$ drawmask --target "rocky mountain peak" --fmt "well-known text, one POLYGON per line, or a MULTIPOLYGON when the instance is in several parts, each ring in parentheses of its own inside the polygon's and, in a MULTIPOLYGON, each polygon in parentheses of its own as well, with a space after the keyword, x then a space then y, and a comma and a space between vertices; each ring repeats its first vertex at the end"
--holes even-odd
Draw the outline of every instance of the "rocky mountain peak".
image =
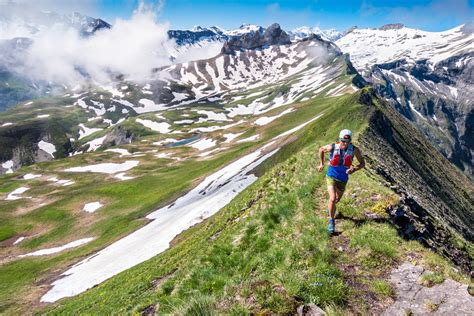
POLYGON ((267 41, 269 45, 280 44, 288 44, 290 41, 289 35, 284 31, 283 31, 278 23, 274 23, 271 25, 265 30, 264 35, 265 40, 267 41))
POLYGON ((398 23, 395 23, 391 24, 386 24, 380 27, 379 30, 394 30, 401 29, 406 26, 402 25, 404 24, 398 23))
MULTIPOLYGON (((230 36, 226 43, 224 45, 222 49, 222 53, 231 54, 235 51, 248 49, 252 49, 261 48, 265 46, 291 44, 290 36, 284 31, 283 31, 278 23, 274 23, 266 29, 259 27, 258 29, 253 27, 253 31, 244 33, 240 36, 230 36)), ((244 27, 248 29, 248 24, 244 27)))
POLYGON ((202 27, 198 25, 194 25, 192 29, 191 30, 191 31, 196 32, 202 31, 203 29, 202 27))
POLYGON ((357 29, 359 28, 357 26, 353 26, 351 27, 344 32, 343 35, 344 36, 352 32, 357 29))
POLYGON ((216 26, 212 26, 210 27, 209 28, 209 29, 219 34, 225 33, 224 32, 220 27, 216 26))

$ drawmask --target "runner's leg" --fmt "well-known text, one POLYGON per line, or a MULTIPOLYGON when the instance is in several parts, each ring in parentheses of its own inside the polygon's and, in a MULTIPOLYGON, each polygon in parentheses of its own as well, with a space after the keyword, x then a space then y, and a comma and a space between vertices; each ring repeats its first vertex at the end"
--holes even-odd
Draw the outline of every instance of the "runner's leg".
POLYGON ((336 194, 336 190, 334 185, 329 185, 327 186, 329 195, 328 208, 330 218, 334 219, 335 213, 336 194))
POLYGON ((338 203, 341 199, 344 193, 344 191, 339 189, 336 186, 335 188, 336 197, 335 199, 335 203, 338 203))

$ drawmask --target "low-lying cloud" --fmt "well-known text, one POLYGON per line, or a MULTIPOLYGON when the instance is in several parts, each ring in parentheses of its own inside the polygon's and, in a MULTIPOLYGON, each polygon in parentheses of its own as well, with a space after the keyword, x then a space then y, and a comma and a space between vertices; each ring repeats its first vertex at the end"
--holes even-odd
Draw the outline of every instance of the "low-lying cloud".
POLYGON ((107 84, 118 74, 124 75, 127 79, 137 81, 144 81, 152 76, 152 69, 163 66, 170 63, 170 56, 169 47, 174 47, 175 42, 168 37, 168 24, 158 22, 155 11, 141 3, 131 18, 127 20, 121 19, 114 20, 112 29, 101 29, 92 36, 85 37, 80 35, 76 28, 59 23, 47 28, 35 31, 30 37, 33 41, 28 48, 18 55, 14 64, 10 63, 10 69, 21 75, 34 80, 49 81, 74 86, 88 82, 107 84))

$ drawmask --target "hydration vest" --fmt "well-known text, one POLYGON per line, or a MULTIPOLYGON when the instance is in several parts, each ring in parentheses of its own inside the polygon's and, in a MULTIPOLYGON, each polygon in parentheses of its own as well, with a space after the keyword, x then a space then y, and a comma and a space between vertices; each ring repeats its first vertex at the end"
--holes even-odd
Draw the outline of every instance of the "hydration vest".
POLYGON ((351 167, 354 154, 354 146, 350 143, 345 151, 344 157, 341 158, 341 152, 340 145, 336 143, 336 144, 333 145, 333 153, 332 158, 330 161, 330 165, 333 167, 337 167, 343 165, 348 168, 350 168, 351 167))

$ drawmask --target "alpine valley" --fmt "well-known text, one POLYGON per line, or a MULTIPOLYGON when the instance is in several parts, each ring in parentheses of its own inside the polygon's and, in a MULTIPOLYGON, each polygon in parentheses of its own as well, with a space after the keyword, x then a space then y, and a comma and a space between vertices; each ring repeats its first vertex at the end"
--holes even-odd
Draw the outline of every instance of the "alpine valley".
MULTIPOLYGON (((402 289, 393 281, 394 271, 405 264, 423 267, 422 284, 430 286, 456 284, 458 303, 434 302, 442 313, 462 313, 472 308, 472 280, 468 279, 474 257, 473 165, 474 161, 474 66, 473 25, 465 24, 443 32, 428 32, 393 23, 374 30, 353 28, 344 33, 307 27, 285 32, 277 22, 266 27, 246 24, 235 30, 197 26, 190 30, 167 30, 165 43, 155 49, 166 57, 162 65, 153 68, 148 77, 137 79, 113 72, 107 85, 91 79, 76 85, 26 76, 21 62, 30 54, 38 32, 53 32, 56 27, 67 27, 86 42, 117 27, 102 20, 77 14, 67 15, 38 11, 26 21, 0 14, 0 26, 23 31, 0 42, 0 313, 11 314, 229 314, 306 314, 317 305, 328 314, 387 314, 400 302, 402 289), (326 232, 326 186, 323 173, 317 173, 319 147, 335 141, 340 129, 350 128, 367 162, 366 169, 353 175, 338 209, 338 235, 330 237, 326 232)), ((80 69, 85 78, 94 77, 80 69)))

